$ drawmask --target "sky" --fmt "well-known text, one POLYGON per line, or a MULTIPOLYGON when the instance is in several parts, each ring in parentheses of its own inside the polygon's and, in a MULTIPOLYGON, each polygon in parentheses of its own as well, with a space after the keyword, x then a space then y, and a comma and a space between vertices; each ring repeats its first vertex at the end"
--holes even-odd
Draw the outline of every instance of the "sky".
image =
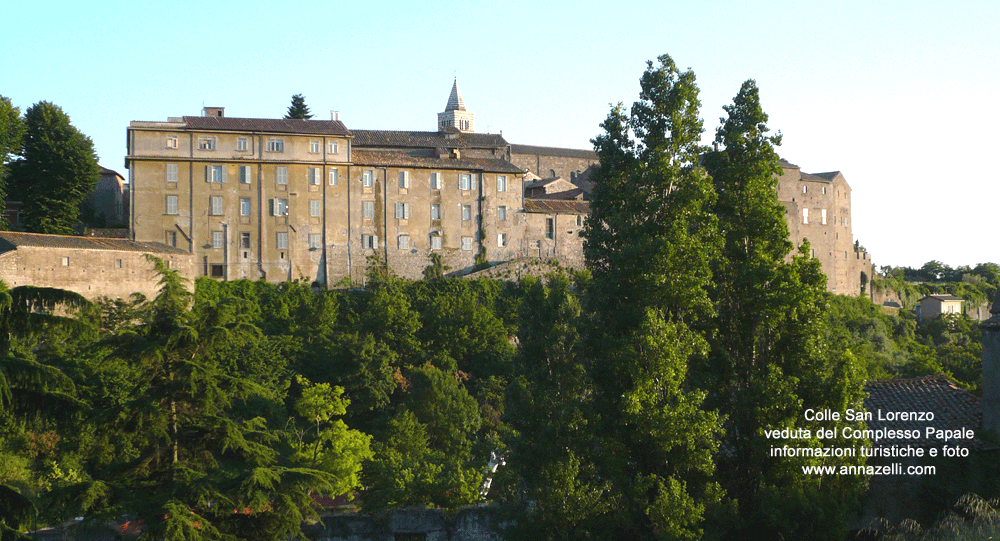
POLYGON ((39 0, 6 6, 4 32, 0 34, 0 92, 23 111, 43 99, 59 105, 94 143, 101 165, 124 174, 128 122, 200 114, 203 106, 223 106, 230 117, 281 118, 294 94, 302 94, 316 119, 329 118, 334 110, 349 129, 434 130, 456 76, 467 108, 475 114, 476 132, 500 133, 511 143, 591 149, 612 104, 635 102, 646 62, 668 53, 681 68, 691 68, 698 79, 706 144, 712 141, 721 116, 746 79, 756 80, 771 129, 783 133, 780 155, 810 173, 841 171, 852 188, 853 232, 877 265, 916 266, 935 259, 954 267, 1000 260, 1000 243, 989 240, 1000 190, 1000 169, 991 156, 1000 156, 1000 1, 980 0, 949 3, 925 1, 673 1, 559 2, 470 0, 463 2, 311 1, 121 2, 98 0, 74 3, 39 0))

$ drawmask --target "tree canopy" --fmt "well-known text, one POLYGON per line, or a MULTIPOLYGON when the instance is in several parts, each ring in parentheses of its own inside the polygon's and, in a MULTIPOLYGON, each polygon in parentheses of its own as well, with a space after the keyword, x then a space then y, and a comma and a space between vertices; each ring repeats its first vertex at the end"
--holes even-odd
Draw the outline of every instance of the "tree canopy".
POLYGON ((290 105, 284 118, 289 119, 310 119, 314 116, 310 112, 309 108, 306 104, 303 94, 297 94, 292 96, 290 105))

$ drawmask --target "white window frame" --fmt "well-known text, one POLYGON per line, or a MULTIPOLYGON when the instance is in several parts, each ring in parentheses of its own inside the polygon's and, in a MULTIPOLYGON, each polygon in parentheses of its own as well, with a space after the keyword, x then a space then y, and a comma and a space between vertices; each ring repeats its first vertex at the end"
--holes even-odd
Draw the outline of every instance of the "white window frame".
POLYGON ((802 193, 805 194, 807 193, 807 189, 808 187, 807 185, 803 185, 802 188, 802 193))
POLYGON ((270 214, 273 216, 287 216, 288 212, 288 206, 287 199, 281 198, 274 198, 269 200, 270 206, 270 214))
POLYGON ((224 183, 226 180, 226 167, 221 165, 205 165, 205 181, 209 183, 224 183))
POLYGON ((321 185, 321 169, 317 167, 309 167, 307 171, 307 175, 308 181, 310 185, 317 186, 321 185))
POLYGON ((499 222, 507 221, 507 207, 505 206, 498 206, 497 213, 497 218, 499 222))
POLYGON ((503 175, 497 175, 497 192, 507 192, 507 176, 503 175))
POLYGON ((240 232, 240 248, 246 250, 251 248, 251 232, 240 232))
POLYGON ((432 172, 430 175, 430 188, 434 190, 439 190, 441 187, 441 178, 440 173, 436 172, 432 172))
POLYGON ((320 249, 322 246, 322 235, 319 233, 310 233, 308 237, 309 247, 311 249, 320 249))
POLYGON ((283 139, 277 138, 269 138, 267 142, 267 152, 271 152, 278 153, 284 152, 284 143, 283 139))
POLYGON ((364 187, 372 187, 373 183, 373 171, 369 170, 364 170, 363 175, 362 181, 364 187))
POLYGON ((442 236, 438 233, 433 233, 430 235, 431 245, 431 250, 442 250, 442 236))
POLYGON ((468 221, 472 219, 472 209, 471 205, 462 205, 462 221, 468 221))
POLYGON ((410 236, 407 234, 402 234, 397 237, 397 249, 402 250, 410 250, 410 236))
POLYGON ((821 224, 826 226, 827 222, 827 209, 821 209, 821 224))
POLYGON ((467 191, 472 189, 471 184, 471 179, 472 175, 465 173, 459 173, 459 189, 463 191, 467 191))
POLYGON ((237 139, 236 150, 239 152, 244 152, 248 151, 248 139, 245 137, 238 137, 237 139))
POLYGON ((441 208, 440 204, 431 204, 431 220, 441 220, 441 208))
POLYGON ((224 214, 224 201, 222 196, 214 195, 210 197, 210 215, 215 216, 220 216, 224 214))
POLYGON ((216 150, 217 141, 215 137, 199 137, 198 144, 198 149, 205 151, 212 151, 216 150))
POLYGON ((239 182, 242 184, 251 184, 252 180, 252 167, 249 165, 239 165, 239 182))
POLYGON ((473 248, 473 237, 467 236, 463 236, 461 239, 461 249, 464 251, 471 251, 473 248))
POLYGON ((211 231, 211 243, 212 249, 222 249, 224 246, 224 236, 222 231, 211 231))
POLYGON ((281 185, 288 185, 288 170, 287 166, 277 166, 275 170, 275 180, 276 184, 281 185))
POLYGON ((807 224, 809 223, 808 219, 809 209, 807 208, 803 208, 802 211, 802 222, 803 224, 807 224))
POLYGON ((276 249, 281 250, 288 250, 288 232, 284 231, 276 232, 276 249))
POLYGON ((240 216, 245 216, 249 217, 252 211, 252 204, 250 198, 240 198, 240 216))
POLYGON ((319 140, 310 140, 309 151, 311 153, 316 154, 320 152, 321 145, 319 140))
POLYGON ((334 168, 329 170, 329 185, 337 185, 338 181, 339 173, 337 169, 334 168))
POLYGON ((339 146, 338 142, 334 141, 330 141, 332 142, 329 142, 329 153, 332 154, 338 154, 339 152, 339 146))
POLYGON ((362 201, 362 215, 363 219, 371 220, 374 219, 374 201, 362 201))
POLYGON ((362 234, 362 247, 365 249, 378 249, 378 235, 372 235, 362 234))
POLYGON ((179 195, 166 195, 165 204, 165 214, 170 215, 179 215, 179 195))
POLYGON ((508 239, 507 237, 507 233, 498 233, 497 238, 497 243, 498 247, 502 248, 507 246, 508 239))
POLYGON ((321 217, 322 213, 322 201, 318 199, 313 199, 309 201, 309 207, 310 217, 316 218, 321 217))
POLYGON ((175 183, 178 182, 179 170, 178 164, 174 163, 166 163, 165 168, 166 182, 171 182, 175 183))
POLYGON ((409 203, 397 202, 395 205, 395 219, 409 219, 409 203))
POLYGON ((400 189, 409 189, 409 175, 408 171, 403 170, 398 172, 398 184, 400 189))
POLYGON ((168 149, 178 149, 179 145, 179 140, 177 136, 166 136, 165 147, 168 149))

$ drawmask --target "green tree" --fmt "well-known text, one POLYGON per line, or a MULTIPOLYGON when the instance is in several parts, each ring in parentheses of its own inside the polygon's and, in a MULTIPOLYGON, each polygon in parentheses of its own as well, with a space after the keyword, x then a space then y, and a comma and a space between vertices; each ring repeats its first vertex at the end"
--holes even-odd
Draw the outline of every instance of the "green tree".
POLYGON ((304 96, 300 94, 292 95, 291 104, 288 108, 285 118, 288 119, 310 119, 314 116, 310 113, 309 108, 305 103, 304 96))
MULTIPOLYGON (((8 164, 20 153, 24 131, 24 127, 19 108, 14 106, 9 98, 0 95, 0 208, 5 204, 7 189, 8 164)), ((0 223, 0 228, 5 228, 6 224, 0 223)))
POLYGON ((826 349, 822 324, 826 301, 825 280, 816 261, 800 255, 785 263, 791 248, 783 208, 777 201, 776 182, 781 171, 774 147, 780 143, 780 135, 770 135, 755 81, 745 81, 717 132, 715 142, 724 149, 707 155, 705 162, 719 196, 714 206, 724 246, 714 264, 711 294, 716 307, 709 379, 703 385, 714 394, 709 401, 726 419, 725 447, 731 451, 719 456, 719 475, 730 498, 738 503, 741 533, 762 538, 843 538, 856 494, 850 493, 851 484, 840 484, 841 495, 827 499, 835 490, 833 481, 823 485, 822 507, 828 508, 823 520, 802 520, 792 514, 809 512, 803 502, 819 501, 819 486, 794 477, 794 465, 770 457, 764 431, 800 425, 802 408, 842 410, 845 406, 860 407, 863 382, 849 355, 835 355, 826 349))
POLYGON ((61 108, 49 102, 42 101, 29 108, 24 116, 25 132, 23 143, 22 160, 13 164, 11 194, 24 201, 22 213, 24 226, 31 232, 56 234, 73 234, 72 228, 77 225, 80 204, 94 189, 99 176, 98 162, 91 139, 82 133, 70 123, 70 118, 61 108))
POLYGON ((700 536, 705 505, 718 499, 717 487, 710 482, 719 423, 716 415, 700 408, 705 394, 691 389, 687 380, 689 363, 702 361, 709 347, 696 329, 712 312, 707 290, 711 279, 710 263, 717 251, 715 218, 707 211, 715 196, 709 178, 699 163, 703 125, 699 115, 698 89, 693 71, 680 71, 670 56, 662 55, 656 64, 649 62, 640 82, 640 97, 627 116, 620 104, 611 111, 594 143, 601 164, 595 174, 590 216, 584 226, 584 254, 594 279, 588 291, 588 307, 595 320, 585 348, 595 390, 595 433, 601 435, 598 475, 612 484, 608 496, 619 508, 604 518, 608 537, 643 539, 667 538, 692 539, 700 536))

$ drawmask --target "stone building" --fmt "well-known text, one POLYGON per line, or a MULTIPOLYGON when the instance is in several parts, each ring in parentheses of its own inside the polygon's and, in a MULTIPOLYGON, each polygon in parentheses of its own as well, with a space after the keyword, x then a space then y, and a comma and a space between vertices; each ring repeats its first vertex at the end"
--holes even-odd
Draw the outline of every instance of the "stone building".
MULTIPOLYGON (((194 254, 197 274, 223 279, 245 278, 278 281, 306 278, 328 288, 344 280, 361 281, 373 257, 386 262, 396 275, 418 279, 436 254, 453 273, 464 274, 484 265, 530 257, 556 259, 568 266, 583 267, 581 229, 589 208, 590 178, 599 161, 594 151, 511 144, 500 135, 475 133, 473 113, 468 110, 455 80, 444 112, 438 114, 438 131, 350 130, 338 120, 251 119, 226 117, 224 108, 206 107, 202 116, 173 117, 166 122, 132 122, 128 129, 130 228, 133 240, 162 242, 194 254)), ((829 291, 856 295, 871 264, 866 252, 855 250, 850 222, 850 189, 840 172, 807 174, 791 163, 781 162, 784 172, 779 179, 779 200, 785 205, 791 238, 797 247, 807 237, 828 278, 829 291)))
POLYGON ((105 296, 113 298, 126 296, 132 293, 140 293, 151 299, 156 296, 159 286, 152 262, 145 258, 147 254, 159 257, 182 276, 190 278, 192 274, 192 255, 187 251, 152 242, 137 242, 132 240, 27 233, 4 231, 0 233, 0 276, 9 288, 25 285, 60 288, 76 292, 89 299, 105 296))

